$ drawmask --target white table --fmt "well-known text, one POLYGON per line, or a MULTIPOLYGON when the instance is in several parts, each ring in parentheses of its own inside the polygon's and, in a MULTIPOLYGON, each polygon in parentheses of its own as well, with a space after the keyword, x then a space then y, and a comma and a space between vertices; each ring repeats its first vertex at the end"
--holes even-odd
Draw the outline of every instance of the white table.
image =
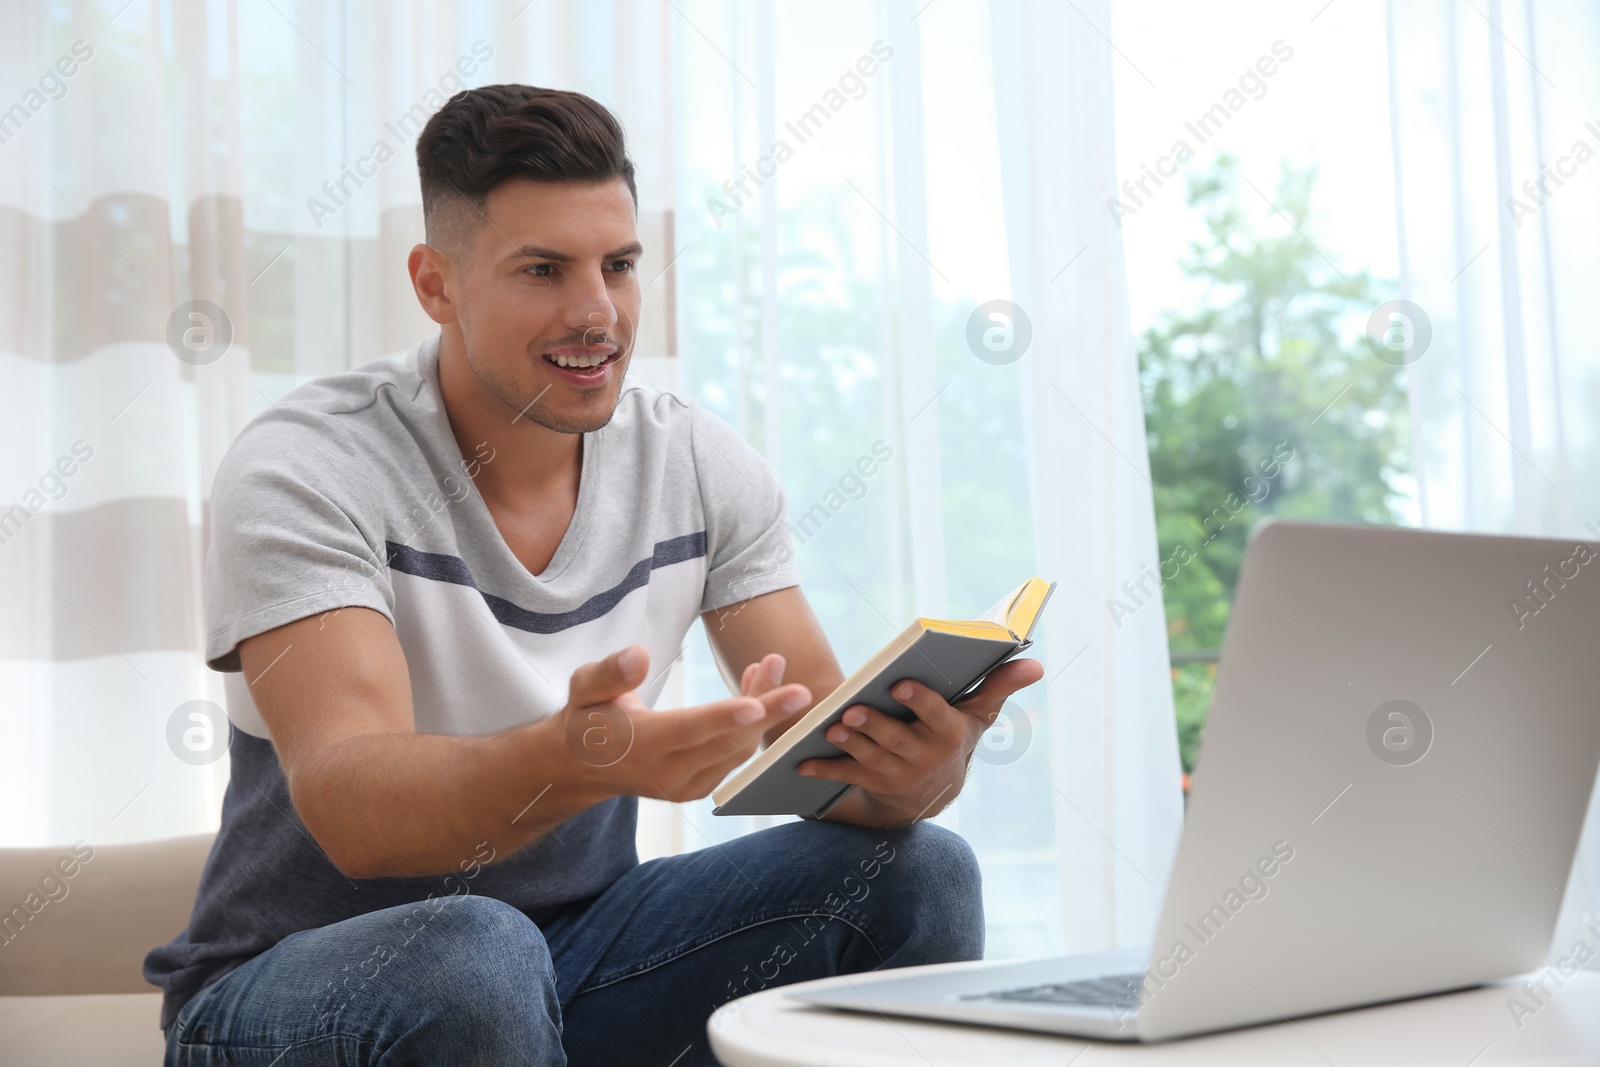
MULTIPOLYGON (((1108 1043, 814 1008, 786 998, 784 988, 771 989, 727 1004, 714 1014, 707 1025, 713 1051, 727 1067, 942 1067, 949 1065, 1002 1064, 1008 1067, 1138 1065, 1317 1067, 1506 1067, 1575 1067, 1600 1064, 1600 974, 1582 973, 1566 982, 1534 1015, 1514 1021, 1506 1000, 1521 991, 1519 982, 1149 1046, 1108 1043)), ((870 983, 889 976, 883 972, 848 978, 870 996, 870 983)), ((984 964, 942 964, 928 971, 984 964)), ((846 981, 835 978, 807 984, 817 986, 846 981)))

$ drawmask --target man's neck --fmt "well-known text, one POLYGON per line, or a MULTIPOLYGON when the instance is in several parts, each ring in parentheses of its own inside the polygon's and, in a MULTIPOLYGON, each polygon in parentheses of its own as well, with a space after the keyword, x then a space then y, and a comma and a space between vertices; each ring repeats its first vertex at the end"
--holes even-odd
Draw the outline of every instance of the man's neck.
POLYGON ((506 505, 512 511, 525 511, 550 494, 573 492, 581 469, 582 435, 556 431, 528 419, 525 413, 513 410, 480 383, 468 363, 458 330, 446 328, 440 336, 438 371, 442 400, 450 427, 465 461, 479 463, 474 478, 478 490, 486 499, 506 505))

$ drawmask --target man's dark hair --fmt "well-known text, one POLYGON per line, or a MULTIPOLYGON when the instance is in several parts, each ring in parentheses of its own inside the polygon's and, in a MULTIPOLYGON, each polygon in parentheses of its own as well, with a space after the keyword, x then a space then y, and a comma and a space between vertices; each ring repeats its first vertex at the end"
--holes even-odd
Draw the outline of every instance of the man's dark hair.
POLYGON ((623 178, 638 210, 634 166, 627 154, 622 126, 608 108, 580 93, 515 84, 498 84, 463 91, 450 98, 423 127, 416 147, 427 239, 433 246, 452 251, 483 222, 483 209, 490 192, 508 180, 596 183, 623 178))

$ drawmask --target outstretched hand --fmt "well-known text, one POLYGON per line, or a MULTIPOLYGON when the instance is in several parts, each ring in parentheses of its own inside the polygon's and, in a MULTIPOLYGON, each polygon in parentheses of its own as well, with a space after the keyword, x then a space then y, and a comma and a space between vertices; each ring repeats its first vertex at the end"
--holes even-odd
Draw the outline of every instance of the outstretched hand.
MULTIPOLYGON (((630 646, 604 659, 578 668, 571 677, 568 703, 559 714, 569 750, 575 758, 592 769, 591 779, 607 794, 644 796, 678 802, 705 797, 734 769, 754 754, 770 725, 811 704, 810 691, 801 684, 749 686, 742 695, 684 709, 651 710, 637 692, 649 680, 649 652, 641 646, 630 646)), ((777 677, 781 678, 782 657, 777 658, 777 677)))

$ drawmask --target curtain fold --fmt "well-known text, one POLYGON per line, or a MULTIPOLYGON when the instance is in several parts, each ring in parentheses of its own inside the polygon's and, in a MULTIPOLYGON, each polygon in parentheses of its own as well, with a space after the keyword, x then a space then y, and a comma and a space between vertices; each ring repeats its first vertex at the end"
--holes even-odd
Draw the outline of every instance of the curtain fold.
POLYGON ((925 175, 927 156, 923 117, 923 70, 920 28, 911 20, 921 5, 913 0, 894 0, 887 10, 886 39, 895 52, 889 68, 887 141, 893 150, 886 162, 883 187, 892 206, 890 271, 896 332, 894 349, 900 409, 898 420, 905 467, 907 527, 918 532, 909 542, 911 589, 918 612, 935 617, 948 617, 947 570, 943 526, 939 392, 932 317, 932 263, 921 250, 929 247, 929 225, 925 175))
MULTIPOLYGON (((1480 9, 1437 0, 1403 4, 1388 0, 1391 95, 1403 292, 1431 320, 1433 343, 1408 366, 1422 520, 1435 527, 1600 540, 1600 326, 1592 289, 1600 271, 1600 83, 1594 58, 1600 49, 1600 12, 1587 2, 1492 0, 1480 9)), ((1564 956, 1581 936, 1581 924, 1600 915, 1600 798, 1597 793, 1570 881, 1553 953, 1564 956)))
POLYGON ((1116 187, 1110 50, 1095 28, 1110 29, 1110 3, 1102 0, 1071 11, 1043 1, 991 7, 1012 298, 1031 320, 1033 338, 1024 408, 1039 569, 1060 581, 1047 620, 1052 795, 1066 948, 1076 951, 1145 943, 1155 924, 1183 817, 1164 611, 1145 611, 1120 626, 1104 610, 1122 580, 1158 566, 1152 488, 1120 237, 1104 208, 1105 191, 1116 187))

